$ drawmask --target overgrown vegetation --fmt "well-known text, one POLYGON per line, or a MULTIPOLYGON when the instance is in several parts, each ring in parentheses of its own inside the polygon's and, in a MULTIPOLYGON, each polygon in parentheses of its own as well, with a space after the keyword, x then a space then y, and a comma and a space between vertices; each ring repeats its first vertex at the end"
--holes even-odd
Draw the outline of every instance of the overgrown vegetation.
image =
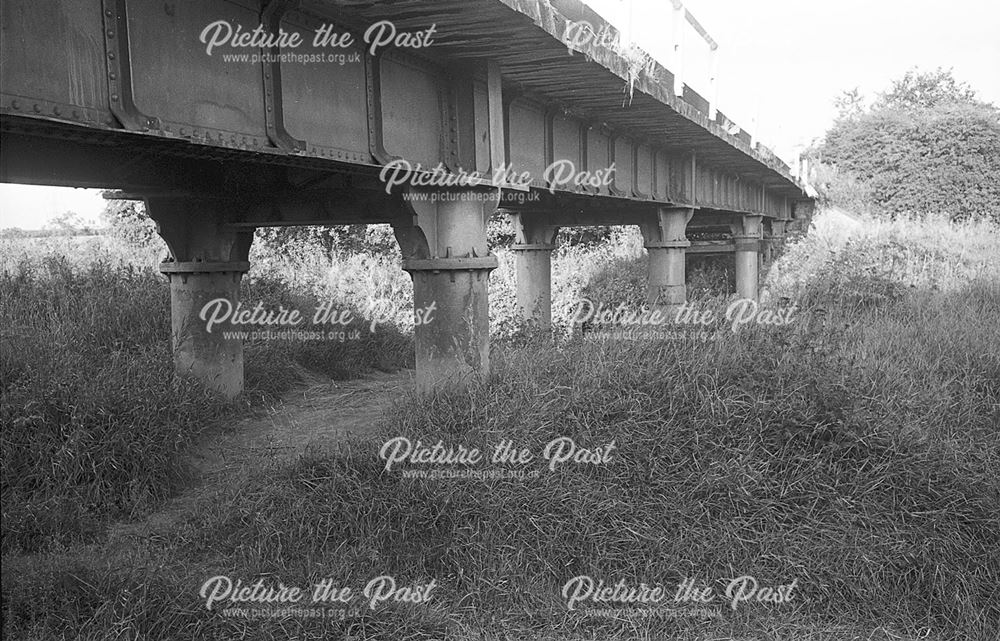
MULTIPOLYGON (((99 535, 108 519, 142 515, 172 493, 186 480, 180 454, 206 430, 216 429, 246 406, 224 403, 188 381, 174 380, 169 338, 169 287, 154 267, 160 251, 129 249, 113 241, 92 242, 64 239, 6 244, 0 282, 0 379, 2 383, 2 425, 3 551, 35 551, 99 535)), ((270 400, 300 382, 305 369, 336 378, 350 378, 373 368, 392 370, 412 363, 411 341, 396 326, 383 324, 356 341, 255 341, 245 345, 247 400, 270 400)), ((302 283, 287 282, 264 261, 244 282, 242 296, 273 308, 282 305, 312 310, 325 297, 302 283)), ((354 301, 334 298, 340 308, 350 308, 354 301)))
POLYGON ((971 88, 955 80, 950 71, 939 70, 935 72, 909 72, 868 107, 857 92, 846 94, 840 102, 841 115, 813 154, 826 165, 820 167, 819 186, 828 201, 858 211, 869 207, 874 214, 888 217, 896 214, 919 215, 930 212, 943 212, 956 219, 990 216, 998 223, 996 203, 1000 200, 1000 109, 977 100, 971 88))
MULTIPOLYGON (((879 627, 889 635, 987 639, 1000 621, 992 590, 1000 575, 1000 459, 1000 328, 996 227, 929 220, 879 224, 844 241, 810 235, 789 248, 768 279, 771 298, 791 297, 803 306, 794 326, 719 333, 714 340, 620 344, 577 339, 497 348, 494 373, 467 393, 403 400, 371 440, 356 442, 340 453, 261 471, 249 484, 223 488, 124 567, 105 558, 122 541, 99 544, 103 519, 140 514, 176 487, 182 446, 232 411, 184 384, 170 385, 165 286, 151 269, 111 267, 108 260, 77 268, 55 259, 19 266, 4 277, 4 320, 18 331, 4 334, 4 622, 11 633, 100 639, 113 630, 140 637, 236 635, 259 639, 355 634, 360 638, 642 638, 642 634, 755 634, 769 629, 782 638, 841 638, 879 627), (786 608, 755 606, 715 622, 694 618, 621 622, 568 614, 558 592, 563 582, 577 574, 671 584, 693 574, 707 582, 746 573, 774 583, 799 578, 800 600, 786 608), (234 620, 204 611, 196 588, 217 573, 304 585, 327 577, 352 586, 387 572, 402 581, 438 580, 433 605, 387 608, 345 621, 293 619, 234 620), (611 466, 572 466, 528 480, 409 480, 385 471, 377 453, 382 440, 394 436, 490 449, 503 437, 537 452, 556 435, 594 446, 615 440, 619 454, 611 466)), ((289 306, 325 290, 358 300, 407 296, 387 257, 360 254, 330 263, 314 255, 297 263, 259 256, 243 296, 289 306)), ((643 298, 635 238, 627 233, 596 249, 562 249, 553 272, 558 292, 636 304, 643 298)), ((294 368, 350 363, 350 356, 276 344, 247 348, 247 379, 294 385, 294 368)), ((502 312, 510 276, 503 266, 492 289, 502 312)), ((367 365, 402 344, 360 348, 367 365)))

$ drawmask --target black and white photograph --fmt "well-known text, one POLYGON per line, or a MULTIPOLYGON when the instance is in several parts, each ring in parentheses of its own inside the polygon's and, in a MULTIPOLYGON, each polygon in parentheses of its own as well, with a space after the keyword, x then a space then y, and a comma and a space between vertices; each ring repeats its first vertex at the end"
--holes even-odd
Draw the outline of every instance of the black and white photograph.
POLYGON ((0 630, 14 641, 1000 641, 1000 4, 985 0, 145 0, 0 0, 0 630))

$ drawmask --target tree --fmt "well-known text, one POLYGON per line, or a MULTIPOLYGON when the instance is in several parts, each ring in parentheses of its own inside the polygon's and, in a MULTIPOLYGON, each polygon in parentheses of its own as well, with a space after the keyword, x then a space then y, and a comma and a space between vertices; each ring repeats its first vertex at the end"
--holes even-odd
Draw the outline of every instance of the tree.
POLYGON ((161 241, 156 231, 156 226, 146 213, 144 204, 140 201, 115 199, 107 200, 102 216, 112 235, 135 247, 144 248, 158 245, 161 241))
POLYGON ((889 91, 882 93, 875 105, 875 109, 898 108, 908 109, 921 108, 932 108, 949 104, 972 104, 981 106, 985 104, 977 100, 975 91, 969 85, 954 78, 952 71, 940 68, 930 72, 921 72, 915 69, 910 70, 901 78, 893 82, 889 91))
POLYGON ((66 236, 73 236, 92 232, 92 230, 83 218, 75 212, 71 211, 67 211, 54 218, 45 225, 45 230, 51 230, 55 235, 66 236))
POLYGON ((834 99, 834 105, 838 111, 838 118, 850 118, 860 115, 865 109, 865 101, 858 87, 852 89, 843 91, 840 96, 834 99))
POLYGON ((821 193, 828 201, 846 206, 856 205, 856 195, 863 194, 869 199, 874 213, 889 216, 905 213, 947 212, 955 219, 986 215, 1000 221, 1000 109, 978 100, 970 87, 954 79, 950 71, 937 70, 929 73, 909 72, 879 97, 871 107, 842 113, 815 152, 822 162, 832 166, 827 181, 819 186, 821 193), (843 200, 849 194, 855 202, 843 200))

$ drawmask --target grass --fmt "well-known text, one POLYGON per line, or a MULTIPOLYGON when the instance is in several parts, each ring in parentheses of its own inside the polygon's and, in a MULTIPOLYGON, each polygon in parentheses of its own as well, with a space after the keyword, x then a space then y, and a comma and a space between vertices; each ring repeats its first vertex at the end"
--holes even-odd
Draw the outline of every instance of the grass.
MULTIPOLYGON (((153 265, 158 262, 157 251, 140 252, 134 264, 125 249, 113 241, 88 239, 84 245, 71 239, 49 239, 8 245, 0 283, 0 379, 2 383, 2 422, 3 552, 38 551, 100 536, 107 521, 146 513, 185 484, 188 475, 181 457, 186 448, 207 431, 217 429, 247 409, 246 401, 267 402, 300 383, 305 369, 336 378, 352 378, 373 368, 394 369, 412 362, 411 340, 393 326, 381 326, 358 341, 256 341, 245 345, 247 398, 239 403, 224 403, 188 381, 174 380, 169 338, 169 288, 153 265)), ((245 279, 241 296, 275 307, 280 304, 311 309, 321 299, 307 288, 282 282, 279 274, 256 273, 245 279)))
MULTIPOLYGON (((867 228, 839 241, 809 235, 787 249, 768 275, 769 296, 802 304, 794 325, 718 332, 711 341, 615 342, 582 338, 502 344, 494 349, 492 374, 465 392, 400 399, 371 438, 354 442, 335 455, 308 456, 289 466, 275 466, 202 498, 187 516, 151 541, 68 543, 5 552, 3 577, 4 631, 24 638, 163 638, 552 639, 767 638, 794 639, 993 639, 1000 623, 996 589, 1000 573, 1000 301, 996 229, 930 221, 925 227, 896 224, 867 228), (429 605, 391 604, 348 620, 273 618, 245 621, 206 612, 197 587, 214 574, 302 586, 326 578, 359 588, 375 575, 392 574, 402 583, 436 580, 439 585, 429 605), (749 574, 770 585, 798 579, 797 598, 784 605, 747 604, 716 619, 607 619, 569 613, 559 592, 566 579, 584 574, 614 582, 674 584, 690 576, 723 592, 722 578, 749 574), (377 451, 386 439, 397 436, 489 450, 504 438, 538 453, 558 435, 592 448, 615 441, 617 455, 606 465, 565 465, 529 479, 421 480, 386 471, 377 451)), ((625 237, 609 248, 561 250, 553 269, 557 325, 574 295, 633 302, 641 295, 642 258, 625 237)), ((360 297, 369 287, 363 277, 331 279, 320 261, 313 270, 290 267, 304 296, 335 286, 360 297)), ((512 309, 507 258, 490 282, 495 309, 512 309)), ((268 270, 276 296, 288 294, 277 270, 268 270)), ((8 476, 4 477, 4 537, 8 537, 8 476)), ((369 273, 384 263, 354 258, 369 273)), ((402 284, 377 294, 403 298, 402 284)))

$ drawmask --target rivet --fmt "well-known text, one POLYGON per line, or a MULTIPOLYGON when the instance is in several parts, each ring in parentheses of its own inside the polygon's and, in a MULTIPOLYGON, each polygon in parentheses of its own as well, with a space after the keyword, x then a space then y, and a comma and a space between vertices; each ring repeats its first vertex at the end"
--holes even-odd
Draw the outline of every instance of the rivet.
POLYGON ((13 109, 18 110, 20 109, 20 104, 18 100, 13 100, 11 104, 13 108, 13 109))
POLYGON ((33 105, 33 109, 36 113, 40 113, 41 111, 40 105, 36 103, 36 104, 33 105))
POLYGON ((114 52, 109 52, 108 55, 109 59, 115 59, 115 57, 116 57, 114 52))
POLYGON ((61 114, 61 111, 59 107, 58 106, 54 106, 56 107, 53 107, 53 114, 58 116, 59 115, 61 114))
POLYGON ((113 38, 115 35, 114 31, 110 30, 106 33, 109 38, 113 38))
POLYGON ((111 97, 112 101, 117 102, 118 100, 118 96, 117 94, 113 94, 111 97))
POLYGON ((116 75, 114 72, 110 72, 109 75, 110 79, 114 80, 116 79, 116 75))

